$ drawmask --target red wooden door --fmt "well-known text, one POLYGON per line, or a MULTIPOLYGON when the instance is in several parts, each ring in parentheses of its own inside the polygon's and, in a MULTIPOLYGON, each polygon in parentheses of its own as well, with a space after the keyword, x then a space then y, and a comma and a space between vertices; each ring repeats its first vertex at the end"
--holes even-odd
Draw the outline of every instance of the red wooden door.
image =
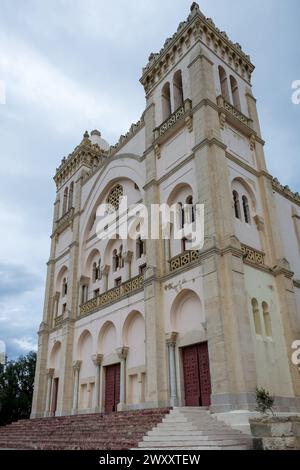
POLYGON ((202 343, 186 347, 182 349, 183 370, 184 378, 185 400, 186 406, 210 406, 211 388, 208 349, 207 342, 202 343))
POLYGON ((183 368, 184 376, 185 402, 186 406, 199 406, 201 400, 200 393, 200 383, 198 361, 197 351, 197 347, 193 345, 194 346, 189 346, 182 349, 183 368))
POLYGON ((211 382, 209 362, 208 346, 208 342, 204 342, 197 345, 198 358, 200 378, 201 400, 201 406, 210 406, 211 402, 211 382))
POLYGON ((120 364, 116 364, 109 366, 105 367, 106 372, 105 373, 105 412, 110 412, 117 411, 117 406, 120 400, 120 364))

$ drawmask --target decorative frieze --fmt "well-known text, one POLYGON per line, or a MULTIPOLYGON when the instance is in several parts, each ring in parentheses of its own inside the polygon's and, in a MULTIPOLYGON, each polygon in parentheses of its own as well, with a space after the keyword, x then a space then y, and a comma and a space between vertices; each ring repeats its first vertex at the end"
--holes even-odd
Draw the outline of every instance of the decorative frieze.
POLYGON ((62 325, 63 319, 63 315, 61 315, 57 316, 54 320, 54 327, 58 327, 62 325))
POLYGON ((246 80, 250 83, 251 79, 251 75, 254 69, 249 56, 242 51, 240 44, 231 42, 226 33, 217 28, 212 19, 206 18, 200 9, 198 4, 194 2, 191 7, 191 12, 186 21, 180 23, 174 35, 166 40, 163 47, 159 53, 151 53, 149 57, 149 61, 143 71, 140 81, 148 94, 156 84, 171 68, 178 59, 199 39, 204 44, 214 53, 218 55, 221 59, 225 61, 238 73, 246 80))
POLYGON ((181 268, 186 266, 198 260, 199 258, 199 251, 197 250, 189 250, 177 256, 173 257, 170 261, 170 271, 174 271, 181 268))
POLYGON ((72 222, 74 217, 74 208, 72 207, 59 219, 56 222, 56 226, 55 233, 58 234, 62 233, 72 222))
POLYGON ((266 255, 262 252, 256 249, 243 244, 241 246, 243 254, 243 258, 244 262, 245 262, 261 266, 265 265, 264 259, 266 255))
POLYGON ((108 305, 121 299, 129 295, 132 295, 142 289, 144 284, 144 275, 139 275, 122 284, 119 286, 109 290, 92 299, 85 303, 80 306, 80 316, 84 316, 93 312, 101 309, 108 305))

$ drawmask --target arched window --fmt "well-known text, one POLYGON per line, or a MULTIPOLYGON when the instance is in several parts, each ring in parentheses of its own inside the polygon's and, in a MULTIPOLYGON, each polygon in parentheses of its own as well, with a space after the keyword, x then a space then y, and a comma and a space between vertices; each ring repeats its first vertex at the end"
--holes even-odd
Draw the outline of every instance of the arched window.
POLYGON ((185 252, 187 249, 187 240, 184 236, 184 238, 182 238, 181 242, 181 246, 182 252, 185 252))
POLYGON ((73 195, 74 187, 74 183, 73 181, 70 185, 69 194, 68 209, 70 210, 73 206, 73 195))
POLYGON ((223 67, 221 66, 218 67, 219 73, 219 77, 221 90, 221 94, 223 98, 227 101, 229 101, 229 97, 228 82, 227 75, 223 67))
POLYGON ((62 296, 68 295, 67 294, 67 290, 68 286, 67 285, 67 281, 65 277, 63 280, 62 292, 62 296))
POLYGON ((64 191, 63 202, 63 206, 62 215, 63 215, 67 212, 68 202, 68 187, 66 187, 64 191))
POLYGON ((173 90, 174 104, 174 108, 175 110, 181 106, 182 106, 184 99, 183 94, 182 75, 181 71, 179 70, 174 74, 173 81, 173 90))
POLYGON ((107 204, 108 204, 116 211, 119 209, 120 201, 123 195, 123 187, 119 184, 117 184, 111 191, 108 196, 107 200, 107 204))
POLYGON ((242 197, 243 205, 243 209, 245 222, 249 224, 251 223, 250 211, 249 206, 248 200, 246 196, 245 195, 242 197))
POLYGON ((269 307, 267 303, 265 302, 263 302, 262 304, 264 323, 266 336, 268 337, 272 337, 272 330, 271 319, 269 311, 269 307))
POLYGON ((232 76, 230 76, 230 81, 232 96, 233 101, 233 105, 239 110, 241 109, 240 102, 238 86, 236 79, 232 76))
POLYGON ((186 219, 188 223, 194 223, 195 219, 195 209, 193 203, 193 198, 192 196, 188 196, 186 200, 186 204, 188 205, 187 209, 187 213, 188 215, 186 219))
POLYGON ((255 329, 256 334, 258 335, 262 335, 262 330, 260 318, 260 314, 257 300, 255 298, 251 300, 252 305, 253 317, 255 329))
POLYGON ((141 257, 144 253, 144 240, 139 236, 136 241, 136 257, 137 259, 141 258, 141 257))
POLYGON ((118 257, 117 251, 115 248, 113 251, 112 265, 114 273, 117 270, 118 266, 118 262, 119 258, 118 257))
POLYGON ((235 216, 237 219, 241 219, 241 213, 240 206, 239 195, 237 191, 235 190, 234 189, 233 194, 234 208, 235 216))
POLYGON ((162 117, 163 121, 167 119, 170 116, 171 112, 171 106, 170 89, 170 85, 168 81, 163 87, 162 90, 162 117))

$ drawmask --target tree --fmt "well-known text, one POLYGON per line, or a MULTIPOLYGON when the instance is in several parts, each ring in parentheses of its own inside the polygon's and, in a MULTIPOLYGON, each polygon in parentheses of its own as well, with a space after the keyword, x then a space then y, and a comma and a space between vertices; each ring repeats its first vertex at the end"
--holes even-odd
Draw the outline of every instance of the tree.
POLYGON ((9 362, 6 366, 0 365, 0 425, 4 425, 20 419, 24 419, 29 418, 31 409, 35 368, 36 362, 36 352, 30 352, 25 356, 21 356, 15 361, 9 362))

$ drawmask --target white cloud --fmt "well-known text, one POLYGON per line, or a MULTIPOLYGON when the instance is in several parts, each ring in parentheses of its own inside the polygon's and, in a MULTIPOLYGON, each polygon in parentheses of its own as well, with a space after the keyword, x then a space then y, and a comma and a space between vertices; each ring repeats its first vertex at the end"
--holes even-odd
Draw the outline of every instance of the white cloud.
POLYGON ((23 103, 27 103, 33 113, 42 112, 48 126, 52 126, 60 134, 73 133, 76 128, 80 133, 84 122, 84 128, 93 128, 95 122, 101 123, 104 133, 113 133, 117 127, 126 129, 131 122, 130 117, 132 110, 127 106, 127 113, 123 113, 127 102, 126 95, 116 96, 107 90, 103 92, 99 90, 90 90, 64 74, 54 65, 41 55, 32 47, 15 38, 8 38, 0 32, 0 41, 1 47, 0 64, 7 86, 7 106, 9 106, 9 99, 23 103))
POLYGON ((14 341, 13 342, 18 348, 18 349, 25 353, 27 353, 31 351, 37 351, 37 342, 35 341, 31 338, 16 338, 12 340, 14 341))

